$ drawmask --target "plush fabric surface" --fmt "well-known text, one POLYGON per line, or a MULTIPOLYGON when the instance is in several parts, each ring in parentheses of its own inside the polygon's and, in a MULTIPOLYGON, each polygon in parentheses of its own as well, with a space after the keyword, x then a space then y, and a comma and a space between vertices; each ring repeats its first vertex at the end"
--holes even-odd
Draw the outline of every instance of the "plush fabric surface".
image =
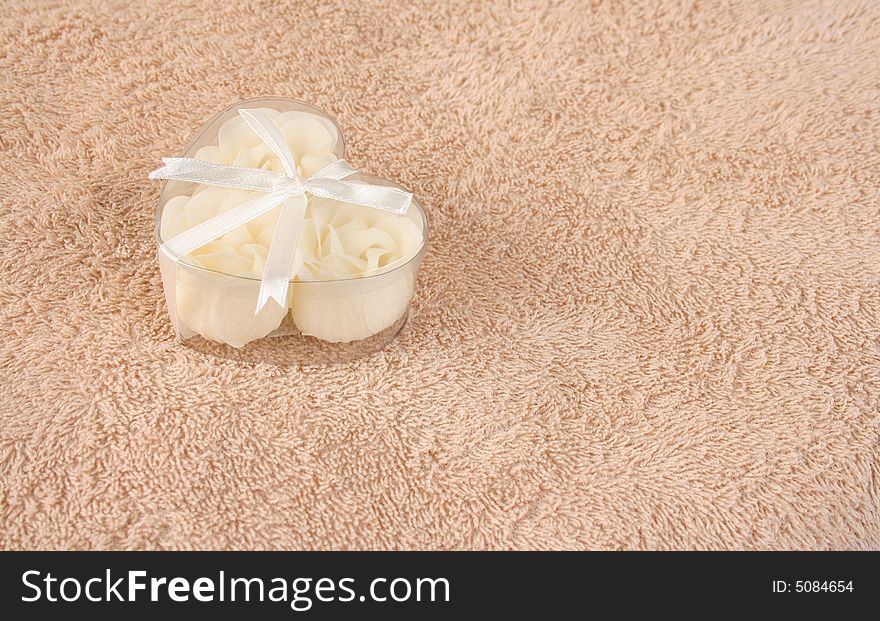
POLYGON ((4 548, 880 548, 880 156, 880 5, 874 2, 420 2, 83 3, 2 2, 0 69, 0 288, 0 542, 4 548), (347 136, 352 164, 410 187, 430 212, 432 236, 408 327, 386 351, 351 364, 289 368, 212 358, 174 342, 155 256, 154 211, 160 185, 145 178, 162 156, 175 155, 209 116, 237 100, 262 95, 297 97, 334 113, 347 136))

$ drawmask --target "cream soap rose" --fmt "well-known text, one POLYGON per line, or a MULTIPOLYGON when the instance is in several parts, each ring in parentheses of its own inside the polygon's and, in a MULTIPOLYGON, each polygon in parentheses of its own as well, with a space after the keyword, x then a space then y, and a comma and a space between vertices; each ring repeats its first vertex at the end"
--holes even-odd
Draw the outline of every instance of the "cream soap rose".
POLYGON ((406 310, 413 293, 414 280, 407 274, 382 279, 365 289, 357 279, 364 276, 380 274, 415 256, 423 244, 423 232, 416 222, 406 216, 388 214, 356 205, 315 198, 311 202, 309 216, 305 221, 299 247, 301 253, 297 280, 308 284, 293 286, 292 307, 293 320, 302 333, 333 342, 347 342, 366 338, 392 325, 406 310))

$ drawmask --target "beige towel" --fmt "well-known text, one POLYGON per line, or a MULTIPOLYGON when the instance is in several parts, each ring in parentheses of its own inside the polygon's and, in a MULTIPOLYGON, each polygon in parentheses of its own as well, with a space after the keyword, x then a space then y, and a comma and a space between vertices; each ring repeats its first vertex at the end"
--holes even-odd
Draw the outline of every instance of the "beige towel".
POLYGON ((429 1, 189 3, 67 2, 0 5, 0 545, 12 548, 880 548, 880 155, 880 5, 870 0, 826 2, 440 2, 429 1), (385 352, 349 365, 285 368, 211 358, 175 343, 164 304, 154 247, 153 218, 159 186, 145 178, 162 156, 175 154, 211 114, 237 100, 258 95, 297 97, 335 113, 349 140, 351 164, 411 187, 430 211, 433 235, 409 326, 385 352))

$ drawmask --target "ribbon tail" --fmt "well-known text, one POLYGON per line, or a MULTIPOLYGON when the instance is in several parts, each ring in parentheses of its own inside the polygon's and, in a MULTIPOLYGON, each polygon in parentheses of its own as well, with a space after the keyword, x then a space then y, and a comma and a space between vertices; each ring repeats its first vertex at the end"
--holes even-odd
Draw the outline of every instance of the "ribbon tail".
POLYGON ((304 184, 305 190, 313 195, 361 205, 398 214, 405 214, 411 205, 413 195, 399 188, 325 178, 317 178, 313 175, 304 184))
POLYGON ((149 179, 176 180, 215 186, 228 187, 265 192, 273 192, 288 179, 285 175, 267 170, 247 168, 223 165, 191 158, 163 158, 164 167, 152 171, 149 175, 149 179))
POLYGON ((358 174, 358 170, 352 167, 344 160, 340 159, 333 162, 315 172, 311 178, 321 178, 339 180, 352 175, 358 174))
POLYGON ((296 252, 301 228, 307 205, 306 197, 289 197, 282 205, 263 273, 255 314, 259 313, 272 298, 283 309, 287 304, 289 283, 293 276, 296 252))
POLYGON ((260 216, 281 204, 286 198, 286 194, 270 194, 244 203, 221 213, 214 217, 200 224, 181 233, 163 244, 162 249, 176 260, 221 236, 260 216))
POLYGON ((344 160, 337 160, 314 173, 306 182, 306 190, 315 195, 358 204, 399 214, 405 214, 411 205, 413 197, 412 193, 394 187, 364 183, 345 179, 347 177, 358 174, 357 170, 353 168, 344 160))

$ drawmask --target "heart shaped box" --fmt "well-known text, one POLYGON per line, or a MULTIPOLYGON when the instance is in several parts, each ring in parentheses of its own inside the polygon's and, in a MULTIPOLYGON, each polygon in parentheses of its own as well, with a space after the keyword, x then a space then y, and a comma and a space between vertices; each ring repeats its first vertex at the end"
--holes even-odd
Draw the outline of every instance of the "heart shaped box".
MULTIPOLYGON (((235 275, 197 265, 186 257, 176 261, 160 250, 158 256, 167 305, 177 336, 187 345, 199 351, 237 360, 275 364, 313 364, 342 362, 374 353, 390 343, 405 325, 420 266, 427 248, 428 222, 424 209, 415 198, 404 218, 409 218, 422 232, 421 246, 410 256, 370 275, 324 280, 291 280, 286 310, 275 305, 253 315, 261 280, 257 277, 235 275)), ((219 113, 204 126, 184 150, 183 157, 193 157, 204 147, 219 146, 219 130, 243 109, 269 109, 295 117, 300 113, 313 116, 339 136, 332 155, 343 160, 347 152, 343 134, 333 118, 313 106, 292 99, 260 98, 238 102, 219 113)), ((181 181, 167 181, 160 191, 156 221, 156 237, 159 248, 166 240, 162 234, 163 215, 170 200, 179 196, 193 196, 201 186, 181 181)), ((389 181, 364 173, 349 178, 376 185, 400 187, 389 181)))

